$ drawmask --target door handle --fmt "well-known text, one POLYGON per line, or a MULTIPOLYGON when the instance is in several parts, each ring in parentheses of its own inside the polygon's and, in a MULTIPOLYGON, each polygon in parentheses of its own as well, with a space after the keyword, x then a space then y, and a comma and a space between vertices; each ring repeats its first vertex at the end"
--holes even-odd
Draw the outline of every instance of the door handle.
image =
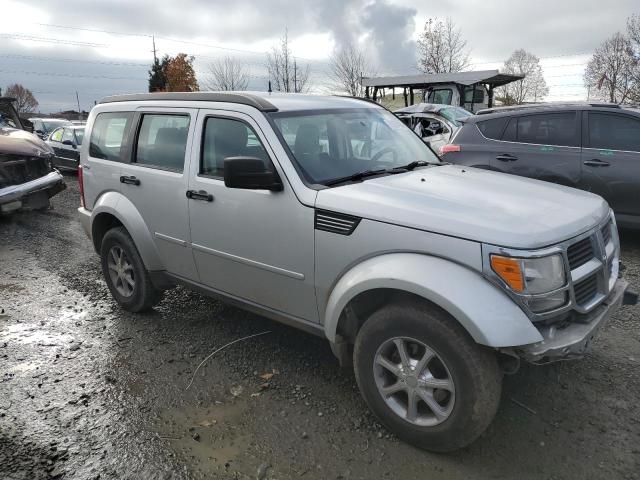
POLYGON ((518 158, 509 154, 501 154, 496 157, 497 160, 505 162, 514 161, 518 160, 516 159, 518 158))
POLYGON ((588 160, 583 162, 584 165, 594 167, 606 167, 610 166, 610 163, 602 160, 596 159, 591 159, 593 160, 588 160))
POLYGON ((129 184, 137 186, 139 186, 141 181, 134 176, 120 176, 120 182, 125 184, 129 184))
POLYGON ((207 193, 206 191, 202 190, 198 191, 194 190, 188 190, 186 193, 187 198, 194 200, 200 200, 210 202, 212 202, 214 198, 213 195, 207 193))

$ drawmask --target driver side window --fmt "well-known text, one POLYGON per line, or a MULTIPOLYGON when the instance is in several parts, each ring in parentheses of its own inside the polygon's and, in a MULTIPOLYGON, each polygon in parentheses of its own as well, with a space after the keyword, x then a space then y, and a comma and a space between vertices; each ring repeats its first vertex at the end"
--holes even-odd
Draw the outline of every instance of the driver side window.
POLYGON ((50 140, 56 142, 61 142, 62 140, 64 128, 59 128, 58 129, 54 131, 51 135, 50 140))

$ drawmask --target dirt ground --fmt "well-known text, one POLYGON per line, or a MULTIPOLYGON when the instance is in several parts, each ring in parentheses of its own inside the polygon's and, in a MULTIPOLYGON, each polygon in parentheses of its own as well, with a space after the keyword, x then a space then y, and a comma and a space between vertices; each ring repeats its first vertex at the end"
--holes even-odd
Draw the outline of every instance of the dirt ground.
MULTIPOLYGON (((120 310, 112 300, 101 275, 98 260, 77 219, 78 190, 75 176, 67 176, 69 189, 55 197, 51 211, 22 213, 0 220, 0 479, 110 479, 114 478, 327 479, 640 479, 640 307, 624 307, 610 322, 585 359, 542 367, 523 366, 516 375, 506 377, 500 409, 489 430, 473 446, 448 455, 423 452, 398 441, 376 422, 359 395, 352 372, 339 368, 325 341, 180 288, 170 291, 153 313, 133 315, 120 310), (266 331, 270 332, 231 346, 205 362, 187 388, 198 365, 214 350, 238 338, 266 331)), ((640 291, 640 233, 622 232, 624 274, 636 291, 640 291)))

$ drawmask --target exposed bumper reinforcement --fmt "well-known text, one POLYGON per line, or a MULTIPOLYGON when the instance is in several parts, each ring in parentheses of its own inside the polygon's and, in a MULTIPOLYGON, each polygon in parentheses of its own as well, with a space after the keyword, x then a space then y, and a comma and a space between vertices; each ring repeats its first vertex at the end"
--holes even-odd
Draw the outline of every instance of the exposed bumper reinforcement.
POLYGON ((623 280, 618 280, 608 298, 590 314, 590 321, 583 323, 571 323, 560 328, 554 325, 544 326, 539 329, 544 341, 518 348, 514 351, 523 359, 529 362, 539 364, 582 357, 589 349, 591 342, 601 329, 608 321, 610 317, 622 304, 629 283, 623 280))
MULTIPOLYGON (((53 171, 44 176, 21 184, 8 186, 0 189, 0 205, 4 205, 15 202, 20 202, 23 198, 41 191, 47 191, 49 198, 66 188, 63 176, 57 171, 53 171)), ((20 208, 21 204, 16 208, 20 208)))

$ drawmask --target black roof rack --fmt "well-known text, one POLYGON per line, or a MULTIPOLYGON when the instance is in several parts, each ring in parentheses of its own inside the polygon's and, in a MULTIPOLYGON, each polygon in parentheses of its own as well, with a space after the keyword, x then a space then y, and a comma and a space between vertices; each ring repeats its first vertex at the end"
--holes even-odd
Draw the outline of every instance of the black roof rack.
POLYGON ((279 110, 273 104, 258 96, 245 93, 198 92, 160 92, 156 93, 134 94, 117 95, 106 97, 99 102, 100 104, 117 102, 140 101, 148 101, 152 100, 163 101, 199 101, 218 102, 235 103, 250 106, 264 112, 274 112, 279 110))
POLYGON ((539 108, 573 107, 584 107, 586 106, 618 109, 622 107, 616 103, 596 102, 550 102, 548 103, 537 103, 509 106, 495 107, 483 109, 475 113, 478 115, 483 115, 495 113, 505 112, 528 109, 539 108))

